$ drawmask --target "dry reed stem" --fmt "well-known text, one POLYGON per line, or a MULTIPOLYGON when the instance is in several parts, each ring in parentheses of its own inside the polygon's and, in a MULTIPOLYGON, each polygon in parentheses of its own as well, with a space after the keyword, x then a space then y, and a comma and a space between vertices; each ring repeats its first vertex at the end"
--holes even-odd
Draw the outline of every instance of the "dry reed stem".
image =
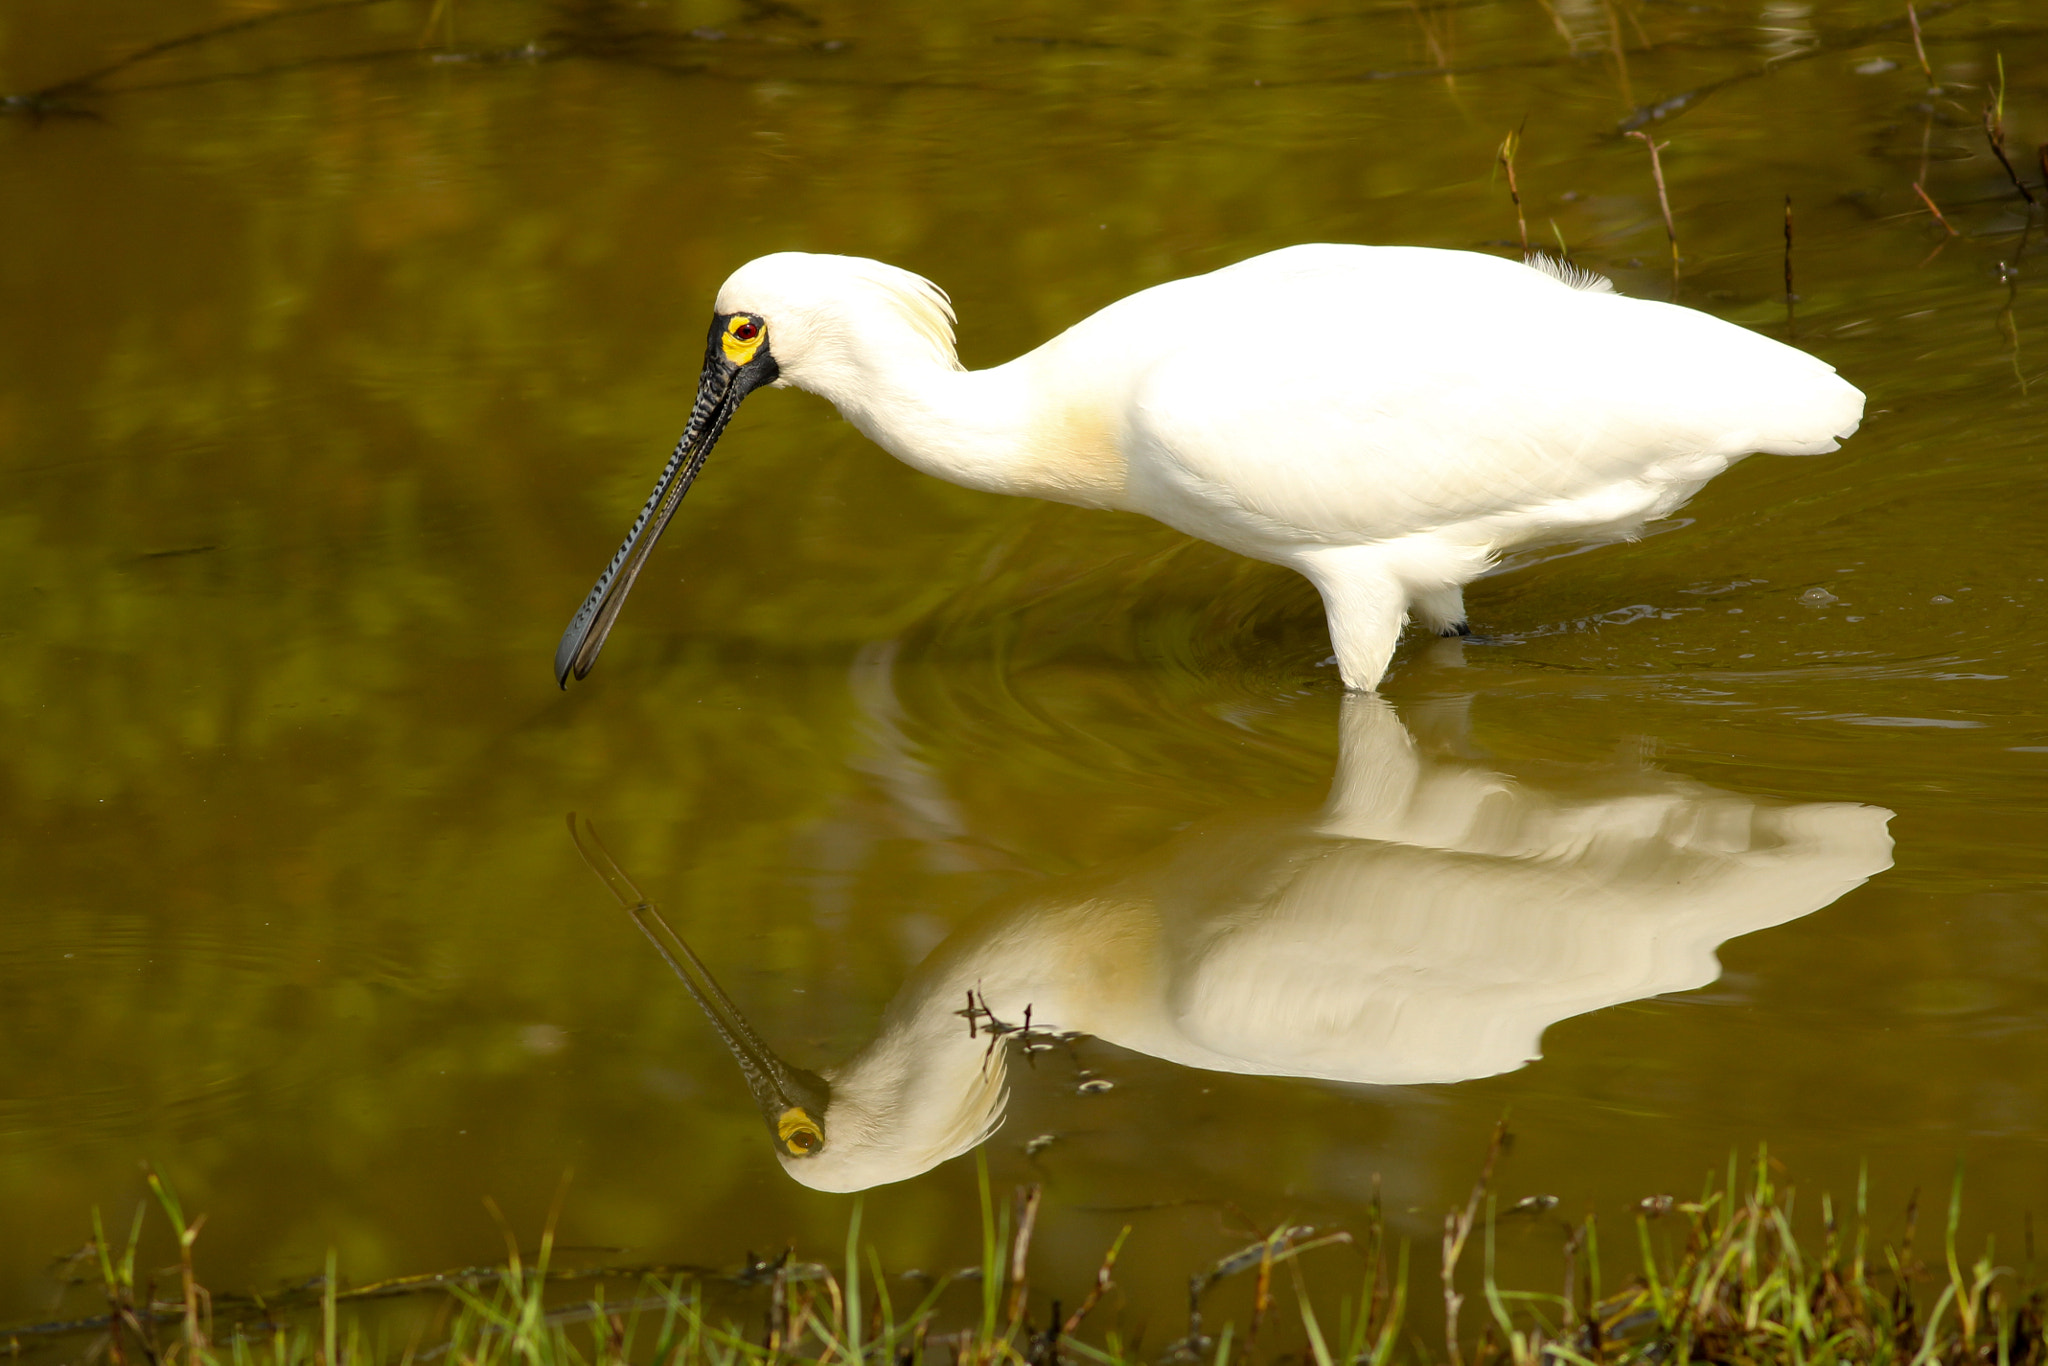
POLYGON ((1255 1347, 1270 1301, 1272 1262, 1272 1240, 1268 1239, 1263 1247, 1256 1278, 1252 1311, 1245 1338, 1244 1355, 1247 1361, 1255 1360, 1255 1347))
MULTIPOLYGON (((1427 10, 1434 7, 1433 1, 1427 6, 1419 0, 1410 0, 1410 7, 1435 66, 1440 69, 1448 68, 1452 63, 1447 43, 1439 35, 1434 24, 1428 16, 1427 10)), ((1450 21, 1446 17, 1444 38, 1448 38, 1450 21)))
POLYGON ((1627 135, 1641 141, 1649 151, 1654 181, 1661 213, 1671 251, 1674 287, 1679 276, 1679 249, 1665 181, 1661 169, 1660 151, 1671 144, 1656 142, 1649 134, 1639 130, 1631 130, 1627 135))
POLYGON ((1987 140, 1993 153, 2016 190, 2031 208, 2036 202, 2034 196, 2021 180, 2006 153, 2003 114, 2005 98, 2005 73, 2001 52, 1997 57, 1998 84, 1994 102, 1984 108, 1982 117, 1987 140))
POLYGON ((437 27, 442 30, 441 44, 444 48, 453 46, 455 39, 454 14, 454 0, 435 0, 419 37, 418 46, 424 48, 428 46, 437 27))
POLYGON ((1640 50, 1647 52, 1654 46, 1643 27, 1636 9, 1629 0, 1615 0, 1616 5, 1635 33, 1640 50))
POLYGON ((1624 105, 1632 109, 1636 106, 1632 91, 1618 14, 1613 0, 1603 0, 1603 6, 1609 22, 1610 50, 1616 65, 1618 82, 1624 105))
POLYGON ((1792 198, 1789 193, 1784 196, 1784 221, 1783 228, 1784 244, 1783 277, 1788 334, 1796 323, 1793 259, 1794 233, 1794 218, 1792 198))
POLYGON ((1915 53, 1924 76, 1931 87, 1935 82, 1925 50, 1917 10, 1911 0, 1907 0, 1906 11, 1915 53))
POLYGON ((1959 235, 1929 195, 1922 184, 1915 182, 1913 189, 1936 219, 1946 231, 1949 237, 1955 237, 1959 235))
POLYGON ((1014 1234, 1010 1258, 1011 1294, 1008 1311, 1010 1321, 1014 1324, 1023 1320, 1028 1288, 1026 1270, 1028 1255, 1041 1199, 1041 1186, 1035 1182, 1018 1188, 1014 1197, 1014 1234))
POLYGON ((2031 207, 2038 202, 2032 192, 2025 186, 2008 157, 2004 146, 2005 132, 2002 120, 1996 117, 1993 111, 1987 107, 1984 114, 1986 136, 1994 155, 2008 176, 2015 189, 2031 207))
POLYGON ((1112 1273, 1120 1251, 1133 1230, 1133 1225, 1126 1224, 1107 1252, 1097 1271, 1094 1284, 1081 1304, 1062 1324, 1059 1331, 1062 1336, 1072 1335, 1113 1286, 1112 1273))
POLYGON ((1566 42, 1571 55, 1576 56, 1578 51, 1578 42, 1551 0, 1537 0, 1559 34, 1566 42))
POLYGON ((1462 1360, 1458 1343, 1457 1320, 1464 1299, 1455 1288, 1455 1272, 1491 1178, 1496 1163, 1507 1142, 1505 1119, 1497 1122, 1483 1165, 1462 1212, 1454 1211, 1446 1214, 1442 1247, 1441 1277, 1445 1309, 1445 1338, 1448 1360, 1454 1362, 1462 1360))
POLYGON ((1528 234, 1523 202, 1519 192, 1515 167, 1515 157, 1519 149, 1520 129, 1508 133, 1498 152, 1499 163, 1505 170, 1510 197, 1516 212, 1521 251, 1525 259, 1530 253, 1528 234))

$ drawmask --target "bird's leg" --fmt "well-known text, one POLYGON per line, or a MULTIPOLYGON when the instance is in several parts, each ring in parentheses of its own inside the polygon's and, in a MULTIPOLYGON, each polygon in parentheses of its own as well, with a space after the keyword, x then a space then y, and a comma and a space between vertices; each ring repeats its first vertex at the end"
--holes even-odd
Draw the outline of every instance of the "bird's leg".
POLYGON ((1378 547, 1325 547, 1302 553, 1296 566, 1316 585, 1324 601, 1329 629, 1344 686, 1357 691, 1374 691, 1386 670, 1405 620, 1409 592, 1378 547))
POLYGON ((1322 833, 1346 838, 1395 840, 1412 804, 1422 773, 1415 743, 1392 706, 1377 694, 1352 692, 1342 698, 1337 765, 1326 802, 1317 824, 1322 833))
POLYGON ((1462 597, 1462 585, 1452 585, 1445 588, 1417 594, 1413 601, 1414 612, 1424 626, 1440 637, 1461 637, 1471 635, 1462 597))

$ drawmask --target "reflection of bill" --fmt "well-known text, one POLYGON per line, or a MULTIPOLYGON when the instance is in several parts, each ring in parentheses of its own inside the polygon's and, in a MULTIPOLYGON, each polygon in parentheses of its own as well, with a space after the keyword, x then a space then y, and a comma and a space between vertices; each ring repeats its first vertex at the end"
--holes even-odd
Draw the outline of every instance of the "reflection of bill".
POLYGON ((849 1191, 908 1178, 974 1146, 1000 1124, 1006 1096, 1003 1051, 969 1035, 959 1012, 970 991, 998 1018, 1035 1020, 1173 1062, 1216 1071, 1388 1084, 1459 1081, 1512 1070, 1535 1058, 1548 1025, 1604 1006, 1707 985, 1720 974, 1715 949, 1725 940, 1811 914, 1891 864, 1887 810, 1854 804, 1771 805, 1650 770, 1611 780, 1605 791, 1565 795, 1525 786, 1472 764, 1425 758, 1389 705, 1373 694, 1345 697, 1339 765, 1325 806, 1307 816, 1225 813, 1189 829, 1150 854, 1044 885, 995 907, 941 944, 899 989, 868 1046, 820 1076, 787 1067, 760 1041, 689 951, 643 903, 634 913, 683 976, 747 1075, 789 1174, 815 1189, 849 1191))

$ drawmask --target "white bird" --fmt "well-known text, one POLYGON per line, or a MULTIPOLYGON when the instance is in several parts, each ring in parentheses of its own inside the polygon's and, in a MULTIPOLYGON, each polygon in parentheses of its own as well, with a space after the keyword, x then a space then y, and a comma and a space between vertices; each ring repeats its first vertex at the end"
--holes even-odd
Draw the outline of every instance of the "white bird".
POLYGON ((984 1030, 972 1036, 960 1008, 970 998, 1005 1023, 1071 1031, 1194 1069, 1371 1084, 1447 1083, 1514 1070, 1537 1057, 1548 1025, 1604 1006, 1707 985, 1719 976, 1718 944, 1817 911, 1892 864, 1887 809, 1850 803, 1771 804, 1652 770, 1608 778, 1594 794, 1544 791, 1467 762, 1425 756, 1383 698, 1346 697, 1336 775, 1318 812, 1230 811, 1197 823, 1154 852, 1036 886, 991 908, 936 947, 899 988, 866 1046, 822 1074, 793 1069, 762 1041, 692 953, 609 861, 592 860, 708 1013, 744 1072, 790 1176, 819 1190, 848 1191, 910 1178, 978 1144, 1001 1123, 1007 1096, 1005 1050, 984 1030))
POLYGON ((1141 291, 1107 307, 1011 363, 971 372, 957 362, 948 296, 920 276, 865 258, 797 253, 765 255, 738 269, 719 290, 695 403, 685 432, 632 530, 565 633, 555 661, 558 682, 587 675, 640 568, 739 402, 757 386, 796 387, 824 397, 874 442, 914 468, 967 487, 1145 514, 1199 539, 1301 572, 1320 590, 1343 683, 1356 691, 1378 686, 1410 611, 1439 635, 1468 635, 1462 589, 1511 549, 1630 538, 1745 454, 1829 452, 1860 423, 1864 395, 1810 355, 1696 310, 1618 295, 1606 279, 1539 257, 1526 264, 1477 253, 1423 248, 1305 244, 1141 291))

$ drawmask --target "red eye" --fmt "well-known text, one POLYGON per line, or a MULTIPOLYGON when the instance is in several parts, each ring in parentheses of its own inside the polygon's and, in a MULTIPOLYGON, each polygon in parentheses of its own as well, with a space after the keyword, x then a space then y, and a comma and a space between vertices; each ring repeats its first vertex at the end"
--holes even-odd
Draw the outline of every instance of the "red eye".
POLYGON ((759 335, 760 328, 753 322, 743 322, 732 328, 732 336, 736 339, 742 341, 751 341, 759 335))

